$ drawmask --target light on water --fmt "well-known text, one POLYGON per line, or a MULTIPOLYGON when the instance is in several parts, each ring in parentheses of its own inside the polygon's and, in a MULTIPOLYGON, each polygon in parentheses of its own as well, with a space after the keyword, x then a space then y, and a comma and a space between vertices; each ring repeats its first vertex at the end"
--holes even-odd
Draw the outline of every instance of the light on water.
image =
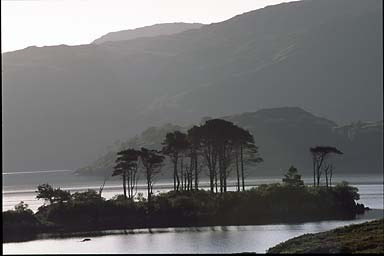
POLYGON ((265 253, 267 249, 285 240, 307 233, 312 233, 326 231, 335 228, 354 223, 361 223, 367 221, 367 219, 356 219, 358 220, 340 221, 328 221, 312 222, 300 224, 289 224, 246 226, 212 227, 190 228, 144 229, 127 231, 126 234, 114 234, 111 232, 107 235, 93 237, 91 236, 79 236, 67 238, 53 239, 43 239, 26 242, 12 243, 3 244, 5 254, 35 254, 64 253, 68 254, 73 253, 144 253, 229 253, 248 252, 265 253), (91 241, 83 242, 79 242, 85 237, 91 238, 91 241))

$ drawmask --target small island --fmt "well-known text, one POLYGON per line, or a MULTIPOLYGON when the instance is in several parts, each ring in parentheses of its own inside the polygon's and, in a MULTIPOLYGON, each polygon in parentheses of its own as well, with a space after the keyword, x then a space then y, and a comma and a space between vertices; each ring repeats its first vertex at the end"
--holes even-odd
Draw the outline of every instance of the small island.
MULTIPOLYGON (((359 196, 357 189, 345 183, 338 184, 331 188, 299 185, 293 176, 281 183, 262 185, 243 192, 228 192, 224 194, 216 194, 205 190, 187 191, 172 191, 152 196, 151 205, 146 198, 140 197, 136 200, 126 200, 122 194, 108 200, 102 197, 95 190, 89 190, 68 195, 64 190, 54 189, 47 184, 39 186, 40 196, 49 191, 56 195, 51 204, 41 206, 35 214, 25 206, 22 202, 16 206, 14 210, 3 212, 3 242, 22 241, 35 239, 39 233, 67 233, 71 232, 145 228, 214 226, 271 224, 276 223, 297 223, 301 222, 331 219, 353 219, 356 215, 365 211, 365 207, 361 204, 355 203, 359 196)), ((294 173, 294 168, 290 171, 288 175, 294 173)))
POLYGON ((166 135, 161 150, 143 148, 139 149, 129 148, 121 150, 117 155, 113 172, 109 176, 121 176, 123 193, 108 200, 102 196, 105 180, 99 191, 91 190, 73 193, 45 184, 38 185, 36 198, 46 201, 35 214, 22 202, 15 206, 15 210, 3 211, 3 242, 27 240, 34 239, 38 233, 62 233, 122 229, 215 226, 270 224, 277 223, 294 223, 332 219, 353 219, 358 214, 363 213, 366 209, 364 205, 356 203, 359 198, 358 189, 345 182, 331 184, 334 167, 329 161, 331 154, 343 154, 340 150, 330 146, 317 146, 309 149, 313 163, 313 185, 305 185, 298 170, 294 166, 290 167, 280 183, 260 185, 250 189, 245 189, 246 166, 251 166, 254 171, 256 165, 264 160, 259 155, 258 149, 250 132, 230 122, 220 119, 212 119, 199 126, 194 126, 185 133, 178 131, 171 132, 166 135), (173 172, 173 190, 164 193, 154 194, 153 189, 156 178, 164 166, 165 159, 173 172), (138 177, 144 177, 147 193, 146 197, 137 192, 138 177), (229 191, 230 173, 234 173, 235 191, 229 191), (208 186, 204 189, 200 183, 204 172, 208 177, 208 186))
POLYGON ((383 219, 362 223, 339 228, 325 232, 314 234, 307 234, 294 238, 270 248, 267 253, 277 254, 284 253, 294 254, 309 253, 369 253, 377 253, 381 254, 384 253, 384 219, 383 219))

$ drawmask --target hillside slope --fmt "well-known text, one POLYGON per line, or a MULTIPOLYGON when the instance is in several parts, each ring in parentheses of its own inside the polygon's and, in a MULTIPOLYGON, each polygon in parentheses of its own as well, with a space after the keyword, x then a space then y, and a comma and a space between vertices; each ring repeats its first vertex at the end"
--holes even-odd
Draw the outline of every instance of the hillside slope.
POLYGON ((3 54, 3 142, 4 170, 9 172, 28 170, 73 169, 92 161, 111 141, 132 136, 147 127, 172 122, 187 124, 198 121, 201 116, 219 116, 273 107, 299 106, 317 115, 326 116, 340 123, 346 123, 356 120, 369 121, 382 119, 382 5, 380 0, 328 0, 314 1, 306 0, 271 6, 234 17, 226 21, 175 34, 77 46, 30 47, 22 50, 3 54))
MULTIPOLYGON (((254 112, 222 117, 224 119, 232 122, 248 130, 253 134, 256 144, 259 148, 260 154, 264 161, 255 169, 248 168, 248 176, 254 177, 262 175, 277 176, 282 176, 291 165, 298 167, 302 175, 312 176, 312 161, 309 152, 309 148, 318 145, 331 145, 337 147, 345 154, 341 157, 333 157, 330 161, 335 164, 335 173, 339 174, 343 173, 354 174, 382 173, 383 160, 383 122, 369 123, 358 122, 343 126, 338 126, 335 122, 314 115, 297 107, 287 107, 283 108, 264 109, 254 112)), ((104 176, 104 173, 112 173, 117 150, 130 147, 137 148, 146 147, 159 150, 167 132, 178 130, 186 132, 192 125, 182 127, 176 125, 166 124, 158 127, 151 127, 143 131, 140 135, 119 143, 113 147, 104 155, 94 161, 89 165, 79 169, 78 173, 82 175, 97 175, 104 176)), ((164 177, 171 177, 172 166, 163 169, 164 177)))

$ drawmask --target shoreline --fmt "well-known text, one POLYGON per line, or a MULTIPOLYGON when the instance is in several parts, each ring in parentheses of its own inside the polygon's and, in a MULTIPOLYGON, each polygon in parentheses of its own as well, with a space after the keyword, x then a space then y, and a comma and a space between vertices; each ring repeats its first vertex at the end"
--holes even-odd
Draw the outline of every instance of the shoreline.
POLYGON ((266 254, 276 254, 287 253, 292 254, 323 253, 327 254, 332 253, 384 253, 384 218, 380 218, 372 221, 368 221, 358 224, 352 224, 327 231, 307 234, 292 238, 287 240, 272 247, 267 250, 266 254))

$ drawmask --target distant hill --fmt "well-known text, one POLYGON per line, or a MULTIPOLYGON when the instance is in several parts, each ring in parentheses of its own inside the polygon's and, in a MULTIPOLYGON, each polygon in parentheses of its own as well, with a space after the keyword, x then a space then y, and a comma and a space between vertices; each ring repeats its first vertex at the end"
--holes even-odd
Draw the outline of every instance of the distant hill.
MULTIPOLYGON (((261 155, 264 159, 264 163, 260 164, 256 171, 250 171, 250 176, 265 175, 282 176, 291 165, 298 167, 301 173, 308 176, 312 174, 312 163, 309 148, 316 145, 330 145, 335 146, 345 154, 341 157, 334 157, 332 161, 336 164, 335 174, 346 173, 352 174, 357 173, 361 174, 368 173, 381 173, 383 162, 383 121, 372 123, 357 122, 350 125, 339 126, 334 122, 324 118, 318 117, 298 107, 287 107, 283 108, 264 109, 254 112, 222 117, 222 118, 235 123, 241 127, 247 129, 253 134, 261 155)), ((167 132, 178 130, 185 132, 193 125, 183 127, 168 124, 158 127, 152 127, 142 132, 140 136, 136 136, 129 140, 118 144, 106 154, 95 161, 91 165, 81 168, 77 172, 82 175, 102 175, 106 172, 111 174, 116 156, 116 152, 121 149, 131 147, 135 148, 148 147, 154 149, 161 149, 161 144, 167 132)), ((166 172, 172 169, 169 165, 169 168, 162 168, 166 172)), ((164 175, 171 177, 169 172, 164 175)))
POLYGON ((128 138, 151 126, 158 126, 165 123, 191 124, 199 121, 202 116, 218 117, 262 109, 289 106, 298 106, 318 116, 325 116, 341 124, 351 123, 356 120, 369 121, 382 119, 383 93, 382 0, 304 0, 270 6, 236 16, 228 20, 175 34, 75 46, 30 47, 26 49, 3 54, 3 169, 8 172, 30 170, 74 169, 93 161, 108 144, 118 139, 128 138))
POLYGON ((203 26, 205 24, 195 23, 186 23, 178 22, 176 23, 167 23, 159 24, 137 28, 136 29, 124 30, 115 32, 111 32, 93 41, 92 44, 99 44, 110 41, 121 41, 134 39, 142 37, 153 37, 161 35, 170 35, 182 32, 191 29, 197 29, 203 26))

